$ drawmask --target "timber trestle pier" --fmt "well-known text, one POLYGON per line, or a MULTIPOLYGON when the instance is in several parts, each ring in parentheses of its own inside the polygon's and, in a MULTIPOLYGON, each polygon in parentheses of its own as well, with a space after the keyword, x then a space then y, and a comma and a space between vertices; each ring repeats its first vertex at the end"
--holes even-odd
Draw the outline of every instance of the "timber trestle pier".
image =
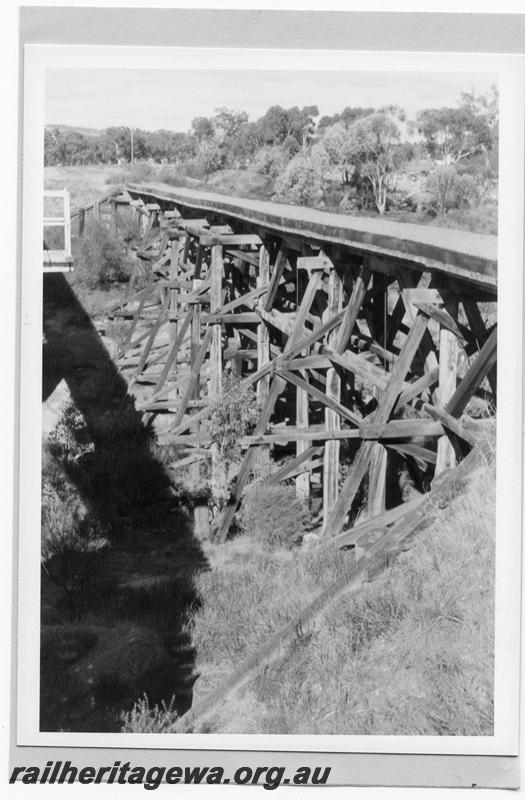
POLYGON ((319 503, 317 534, 341 545, 363 544, 372 531, 390 532, 421 503, 439 475, 454 469, 476 444, 476 428, 465 414, 474 407, 496 413, 496 367, 497 237, 319 211, 156 184, 131 185, 109 201, 116 216, 126 207, 143 235, 137 253, 140 261, 119 304, 111 309, 111 318, 127 320, 117 360, 131 387, 141 385, 139 407, 154 429, 159 443, 184 446, 183 464, 210 457, 210 441, 202 424, 211 403, 220 399, 226 369, 256 389, 260 414, 254 430, 240 439, 244 454, 228 501, 219 518, 215 536, 225 539, 252 473, 256 451, 263 447, 288 460, 268 480, 294 480, 299 497, 319 503), (406 465, 414 492, 394 502, 389 495, 387 475, 392 463, 406 465), (365 505, 366 521, 353 526, 357 505, 365 505))

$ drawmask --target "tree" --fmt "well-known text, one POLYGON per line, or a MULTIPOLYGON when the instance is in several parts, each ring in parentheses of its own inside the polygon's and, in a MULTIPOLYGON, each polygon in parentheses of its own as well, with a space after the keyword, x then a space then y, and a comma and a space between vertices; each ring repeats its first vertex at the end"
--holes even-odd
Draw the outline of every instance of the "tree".
POLYGON ((197 154, 197 158, 205 175, 209 174, 219 169, 223 166, 223 153, 220 148, 219 143, 215 140, 205 139, 200 143, 197 154))
POLYGON ((437 167, 428 177, 426 184, 426 189, 429 193, 432 199, 432 207, 436 214, 441 215, 446 214, 449 209, 457 204, 458 200, 458 174, 453 164, 445 164, 437 167))
POLYGON ((232 157, 246 161, 251 159, 256 151, 263 145, 263 141, 260 127, 258 123, 254 122, 248 122, 240 129, 231 146, 232 157))
POLYGON ((274 199, 300 205, 309 205, 318 206, 323 204, 324 178, 328 159, 322 148, 313 148, 311 155, 302 152, 297 155, 289 162, 284 171, 277 179, 275 185, 275 194, 274 199))
POLYGON ((60 132, 58 129, 50 127, 45 127, 44 132, 44 160, 45 166, 55 165, 60 163, 60 155, 61 157, 60 148, 60 132))
POLYGON ((315 131, 315 118, 320 114, 317 106, 313 105, 311 106, 306 106, 301 109, 297 106, 287 110, 287 131, 285 141, 292 139, 305 151, 307 146, 311 140, 315 131))
POLYGON ((396 123, 389 115, 383 112, 376 112, 366 117, 358 120, 351 125, 348 130, 348 139, 345 145, 348 159, 356 168, 357 180, 366 181, 371 188, 375 205, 379 214, 384 214, 386 207, 389 192, 393 190, 395 177, 399 165, 402 151, 399 151, 400 133, 396 123))
POLYGON ((216 108, 216 116, 212 119, 216 130, 219 134, 219 138, 224 142, 230 144, 234 141, 248 121, 248 117, 247 112, 230 109, 226 107, 216 108))
POLYGON ((196 117, 191 122, 191 126, 192 132, 196 139, 200 142, 214 138, 215 134, 215 127, 213 122, 211 119, 204 117, 196 117))
POLYGON ((75 129, 61 129, 57 127, 46 127, 44 131, 44 156, 46 165, 58 164, 63 165, 80 164, 89 162, 91 151, 90 139, 75 129))
POLYGON ((358 119, 368 116, 373 113, 374 113, 375 109, 371 107, 358 107, 354 108, 350 107, 346 107, 340 114, 337 113, 333 115, 324 115, 319 121, 317 128, 319 134, 328 128, 339 122, 347 128, 358 119))
POLYGON ((269 147, 263 147, 259 149, 255 156, 254 161, 253 168, 256 173, 276 179, 283 169, 285 165, 286 161, 285 155, 282 148, 278 146, 273 146, 269 147))
POLYGON ((342 173, 342 183, 347 185, 354 168, 350 162, 353 151, 351 145, 351 139, 347 129, 343 123, 339 121, 329 127, 325 128, 321 143, 325 150, 331 164, 340 168, 342 173))
POLYGON ((112 155, 112 160, 114 160, 119 164, 131 161, 131 131, 129 127, 118 126, 114 126, 106 129, 104 136, 109 147, 108 148, 112 155))
POLYGON ((147 132, 145 139, 145 146, 148 157, 159 163, 167 162, 172 163, 179 163, 195 155, 195 150, 192 139, 188 134, 166 130, 162 129, 154 132, 147 132))
POLYGON ((473 92, 462 92, 460 96, 460 105, 468 109, 474 114, 479 117, 484 117, 487 124, 492 134, 497 136, 497 132, 499 123, 499 92, 496 85, 491 85, 488 95, 477 95, 473 92))
POLYGON ((272 145, 275 144, 283 144, 289 132, 288 115, 286 111, 281 107, 276 105, 269 108, 263 116, 257 123, 263 143, 272 145))
POLYGON ((446 107, 422 110, 417 116, 416 123, 418 132, 424 137, 428 151, 431 157, 445 164, 452 164, 490 148, 491 144, 491 132, 486 116, 477 114, 470 106, 465 105, 458 108, 450 108, 446 107))

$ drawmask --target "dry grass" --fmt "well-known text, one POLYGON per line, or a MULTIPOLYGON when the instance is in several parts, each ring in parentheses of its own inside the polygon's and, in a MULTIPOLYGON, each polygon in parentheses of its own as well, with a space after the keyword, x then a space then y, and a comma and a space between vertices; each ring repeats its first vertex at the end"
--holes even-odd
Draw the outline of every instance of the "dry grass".
MULTIPOLYGON (((242 693, 237 695, 199 726, 201 732, 410 735, 492 735, 493 729, 494 525, 495 491, 494 466, 491 462, 473 475, 467 492, 440 511, 435 524, 420 533, 409 550, 399 556, 389 571, 354 596, 347 596, 319 619, 316 627, 302 632, 290 649, 259 674, 242 693)), ((214 689, 249 654, 298 613, 324 587, 352 562, 350 551, 266 551, 242 537, 211 549, 208 555, 215 569, 198 577, 198 589, 204 603, 191 622, 191 635, 198 652, 198 667, 202 675, 195 687, 196 701, 214 689)))
POLYGON ((119 176, 119 168, 114 165, 94 165, 80 166, 62 166, 44 167, 44 185, 46 189, 58 189, 67 188, 70 194, 71 204, 72 209, 89 203, 108 194, 115 186, 108 186, 107 178, 114 175, 115 183, 121 182, 115 179, 119 176))

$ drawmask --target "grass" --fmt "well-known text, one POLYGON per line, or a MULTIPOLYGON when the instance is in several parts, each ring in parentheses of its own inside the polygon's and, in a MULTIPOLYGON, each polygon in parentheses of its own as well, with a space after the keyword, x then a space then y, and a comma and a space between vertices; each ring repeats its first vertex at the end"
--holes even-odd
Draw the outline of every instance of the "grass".
MULTIPOLYGON (((437 521, 419 534, 409 550, 401 554, 387 572, 356 594, 345 598, 320 618, 316 627, 301 632, 291 648, 261 671, 246 689, 201 723, 198 732, 405 735, 492 735, 493 729, 494 548, 494 463, 490 463, 473 474, 466 492, 440 511, 437 521)), ((202 603, 191 619, 190 632, 197 650, 197 666, 202 675, 195 687, 196 701, 213 689, 249 654, 298 613, 324 587, 352 563, 352 551, 309 550, 269 550, 245 536, 212 548, 209 557, 215 569, 196 578, 202 603)), ((155 719, 163 731, 170 728, 165 715, 155 719)))
POLYGON ((113 165, 93 165, 85 166, 80 165, 76 166, 57 166, 44 168, 44 183, 45 189, 60 189, 65 188, 69 190, 72 209, 90 203, 107 195, 114 187, 107 185, 106 181, 109 176, 118 174, 118 169, 113 165))

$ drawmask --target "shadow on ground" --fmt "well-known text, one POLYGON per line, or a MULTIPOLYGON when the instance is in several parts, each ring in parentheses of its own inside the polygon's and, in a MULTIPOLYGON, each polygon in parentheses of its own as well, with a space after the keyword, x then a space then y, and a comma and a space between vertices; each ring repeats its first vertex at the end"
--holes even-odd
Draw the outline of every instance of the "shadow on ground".
POLYGON ((94 447, 67 471, 88 509, 108 533, 110 547, 93 557, 79 587, 72 568, 68 585, 57 586, 51 569, 42 571, 41 614, 41 730, 119 731, 119 715, 145 693, 153 704, 174 699, 174 708, 182 715, 191 705, 193 684, 196 678, 194 649, 184 626, 190 613, 200 605, 193 581, 197 571, 208 568, 205 557, 192 532, 189 517, 180 509, 164 465, 156 457, 138 411, 90 319, 63 274, 44 275, 43 401, 65 379, 73 401, 84 418, 94 447))

